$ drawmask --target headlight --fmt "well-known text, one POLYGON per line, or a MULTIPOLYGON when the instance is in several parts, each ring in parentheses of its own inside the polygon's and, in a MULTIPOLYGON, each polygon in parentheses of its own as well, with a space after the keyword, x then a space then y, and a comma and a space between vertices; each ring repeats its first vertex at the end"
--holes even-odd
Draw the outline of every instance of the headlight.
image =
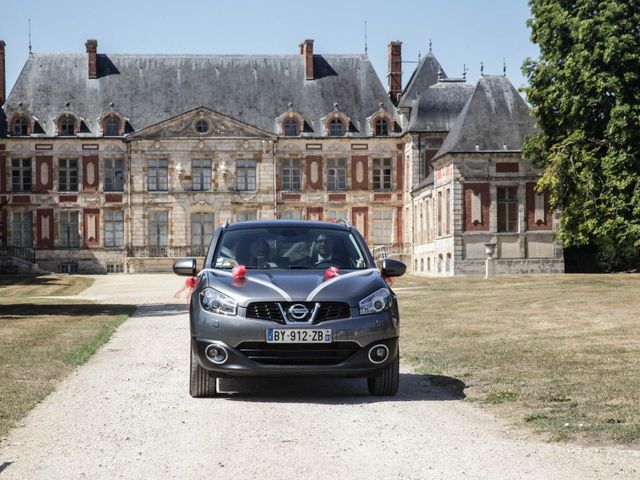
POLYGON ((200 293, 200 300, 202 308, 207 311, 225 315, 236 315, 237 309, 237 301, 213 288, 207 287, 200 293))
POLYGON ((389 309, 392 301, 390 293, 387 289, 381 288, 360 301, 359 306, 361 316, 362 315, 377 313, 389 309))

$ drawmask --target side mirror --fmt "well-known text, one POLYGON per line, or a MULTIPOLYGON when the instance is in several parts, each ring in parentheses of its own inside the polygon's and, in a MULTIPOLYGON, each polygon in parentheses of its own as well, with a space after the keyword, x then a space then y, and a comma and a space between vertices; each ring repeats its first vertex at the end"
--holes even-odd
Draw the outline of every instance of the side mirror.
POLYGON ((184 258, 176 261, 173 266, 173 270, 175 274, 182 276, 197 276, 197 263, 195 258, 184 258))
POLYGON ((394 259, 386 258, 382 260, 382 267, 381 272, 384 277, 397 277, 401 276, 405 273, 406 269, 406 265, 402 262, 394 259))

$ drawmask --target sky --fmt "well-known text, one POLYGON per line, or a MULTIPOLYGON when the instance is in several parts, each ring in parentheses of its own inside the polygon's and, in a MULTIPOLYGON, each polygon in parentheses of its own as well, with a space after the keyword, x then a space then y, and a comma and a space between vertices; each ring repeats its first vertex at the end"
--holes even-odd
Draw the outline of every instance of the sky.
POLYGON ((398 0, 394 2, 374 0, 343 0, 339 2, 299 2, 291 0, 140 0, 93 2, 70 0, 59 2, 48 0, 4 0, 0 25, 0 39, 6 42, 6 70, 8 95, 28 57, 29 34, 28 19, 31 19, 31 43, 33 53, 84 53, 86 39, 98 39, 98 53, 215 54, 297 54, 300 41, 314 38, 314 54, 357 54, 365 52, 365 21, 368 56, 386 89, 387 47, 390 41, 402 40, 403 84, 408 81, 419 57, 429 51, 430 40, 432 51, 449 77, 461 77, 466 64, 468 81, 474 85, 479 77, 481 61, 486 74, 502 74, 504 60, 509 78, 517 89, 527 84, 520 70, 524 59, 538 57, 538 49, 531 41, 526 21, 530 16, 527 0, 398 0))

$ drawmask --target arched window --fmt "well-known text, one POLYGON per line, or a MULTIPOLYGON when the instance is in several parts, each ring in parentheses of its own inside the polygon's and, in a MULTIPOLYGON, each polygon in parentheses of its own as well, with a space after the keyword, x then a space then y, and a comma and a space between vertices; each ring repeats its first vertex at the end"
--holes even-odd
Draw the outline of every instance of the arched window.
POLYGON ((298 136, 300 133, 299 125, 295 118, 288 118, 284 120, 283 127, 283 132, 284 136, 298 136))
POLYGON ((378 118, 375 122, 375 136, 388 136, 389 132, 388 123, 386 119, 384 118, 378 118))
POLYGON ((329 136, 333 136, 335 137, 344 135, 344 125, 342 121, 338 118, 333 118, 329 123, 329 136))
POLYGON ((76 122, 74 117, 69 114, 65 114, 60 117, 59 123, 59 136, 75 136, 75 126, 76 122))
POLYGON ((19 115, 14 119, 13 124, 11 130, 11 135, 16 136, 24 136, 29 135, 29 122, 27 118, 23 115, 19 115))
POLYGON ((103 136, 119 136, 121 131, 121 122, 119 118, 115 115, 108 115, 103 122, 103 136))

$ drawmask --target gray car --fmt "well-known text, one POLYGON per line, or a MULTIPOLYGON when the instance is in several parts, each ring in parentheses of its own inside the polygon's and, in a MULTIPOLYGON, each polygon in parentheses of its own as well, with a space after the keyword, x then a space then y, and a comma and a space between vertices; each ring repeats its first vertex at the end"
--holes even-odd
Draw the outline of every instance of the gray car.
POLYGON ((190 393, 194 398, 218 395, 217 382, 218 377, 302 376, 367 377, 370 395, 396 395, 399 379, 399 313, 396 297, 384 277, 401 276, 407 270, 403 262, 384 258, 379 270, 361 234, 347 223, 273 220, 226 224, 216 229, 206 255, 203 268, 198 271, 195 258, 180 259, 173 266, 175 274, 195 277, 190 304, 191 355, 190 393))

